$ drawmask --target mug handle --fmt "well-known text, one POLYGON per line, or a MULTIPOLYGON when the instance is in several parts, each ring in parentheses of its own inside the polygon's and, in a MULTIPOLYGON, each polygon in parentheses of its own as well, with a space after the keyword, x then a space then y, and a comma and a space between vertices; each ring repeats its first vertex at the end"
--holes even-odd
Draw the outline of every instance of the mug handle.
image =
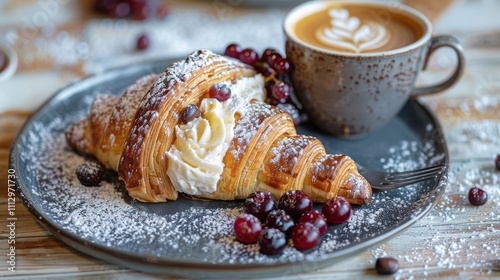
POLYGON ((429 86, 418 88, 414 88, 411 94, 412 99, 413 98, 426 95, 434 94, 445 90, 449 88, 457 82, 461 76, 463 72, 465 60, 463 47, 455 37, 447 35, 439 35, 431 38, 428 48, 429 48, 425 58, 423 69, 424 71, 426 69, 430 58, 434 51, 441 47, 450 47, 456 52, 458 60, 454 73, 446 80, 436 85, 429 86))

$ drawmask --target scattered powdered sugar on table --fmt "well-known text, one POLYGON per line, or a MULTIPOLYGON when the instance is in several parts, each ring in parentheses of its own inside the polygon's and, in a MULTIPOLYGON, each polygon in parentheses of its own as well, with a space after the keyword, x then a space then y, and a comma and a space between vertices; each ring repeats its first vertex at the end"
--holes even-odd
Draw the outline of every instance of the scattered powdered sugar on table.
MULTIPOLYGON (((220 14, 215 6, 210 4, 208 11, 173 7, 170 14, 163 20, 155 19, 143 21, 106 18, 87 18, 85 25, 81 27, 82 31, 64 30, 58 30, 48 24, 37 37, 32 40, 28 40, 19 46, 24 55, 20 58, 24 64, 29 65, 38 60, 44 61, 48 59, 54 63, 53 68, 61 68, 83 64, 83 70, 87 73, 95 73, 109 68, 160 57, 177 57, 184 56, 186 52, 206 48, 222 52, 226 45, 233 42, 237 42, 245 47, 252 47, 260 52, 269 46, 284 52, 284 35, 282 29, 282 22, 288 9, 243 9, 235 10, 236 7, 231 7, 220 14), (152 43, 146 51, 136 52, 137 37, 145 33, 152 39, 152 43)), ((23 42, 22 32, 14 30, 9 30, 4 34, 0 34, 0 38, 12 44, 23 42)))
MULTIPOLYGON (((447 187, 444 193, 433 210, 422 220, 404 234, 390 241, 391 250, 405 252, 391 257, 397 257, 402 268, 394 278, 398 279, 408 279, 426 277, 438 277, 444 268, 457 277, 486 277, 494 271, 500 269, 500 212, 498 211, 500 203, 500 173, 495 167, 494 161, 496 155, 500 153, 500 131, 498 122, 487 120, 481 121, 464 121, 453 126, 447 126, 446 137, 451 154, 456 156, 452 157, 447 187), (467 194, 471 187, 479 187, 488 193, 488 200, 486 204, 481 206, 472 206, 468 200, 467 194), (413 243, 398 240, 410 237, 414 239, 413 243), (464 146, 471 147, 469 150, 463 151, 464 146), (409 248, 398 248, 398 246, 412 246, 409 248), (415 271, 413 267, 425 267, 415 271), (478 207, 482 207, 480 213, 478 207)), ((401 150, 414 150, 411 143, 403 143, 398 147, 394 147, 394 153, 402 160, 401 150)), ((385 244, 372 250, 373 259, 387 255, 385 244)), ((405 169, 397 159, 383 160, 387 167, 397 169, 405 169)))
POLYGON ((443 162, 446 156, 444 153, 439 153, 435 150, 435 146, 433 142, 433 137, 436 130, 430 123, 426 128, 426 134, 423 139, 429 139, 421 143, 414 141, 410 141, 402 140, 398 145, 388 148, 389 157, 384 157, 380 159, 380 161, 384 169, 390 171, 401 171, 414 170, 429 166, 435 165, 443 162))

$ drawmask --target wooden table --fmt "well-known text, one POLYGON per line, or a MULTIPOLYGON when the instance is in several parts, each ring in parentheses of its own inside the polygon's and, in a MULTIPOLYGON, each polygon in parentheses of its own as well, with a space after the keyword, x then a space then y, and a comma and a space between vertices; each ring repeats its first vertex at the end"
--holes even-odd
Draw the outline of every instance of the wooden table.
MULTIPOLYGON (((465 40, 467 64, 463 79, 456 86, 439 96, 426 98, 426 103, 434 110, 443 126, 450 151, 451 171, 446 191, 436 207, 426 216, 409 229, 382 245, 322 270, 286 277, 292 279, 374 279, 385 278, 376 274, 374 264, 377 257, 390 256, 398 258, 401 268, 398 273, 387 278, 409 279, 414 278, 463 278, 500 279, 500 171, 495 171, 494 158, 500 151, 500 45, 476 46, 470 40, 471 30, 462 30, 457 20, 468 14, 477 15, 477 10, 485 11, 482 20, 500 31, 500 24, 487 12, 498 4, 467 1, 460 1, 436 25, 444 30, 456 31, 465 40), (483 206, 477 207, 469 204, 467 198, 468 188, 478 185, 489 193, 489 201, 483 206)), ((17 199, 15 206, 16 229, 15 234, 16 273, 8 271, 6 263, 10 251, 7 243, 10 232, 8 227, 8 166, 9 146, 17 131, 32 110, 56 88, 75 78, 86 76, 84 60, 71 64, 52 64, 50 55, 29 60, 25 56, 28 49, 16 44, 22 61, 16 75, 0 85, 0 99, 2 103, 0 118, 0 231, 2 238, 0 250, 0 277, 22 279, 34 278, 63 279, 75 278, 80 279, 167 279, 161 276, 145 274, 98 260, 76 251, 52 236, 50 232, 41 227, 17 199), (47 83, 34 86, 39 80, 47 83)), ((76 36, 82 32, 92 17, 84 13, 76 13, 75 9, 88 7, 75 1, 60 7, 54 21, 55 33, 63 31, 76 36), (70 21, 64 19, 68 13, 78 20, 70 21)), ((17 7, 19 2, 7 1, 0 13, 0 17, 8 20, 0 25, 0 35, 6 34, 13 29, 22 31, 22 21, 6 13, 34 13, 31 7, 17 7)), ((427 83, 445 76, 447 72, 440 67, 450 62, 446 60, 434 62, 429 72, 421 77, 419 83, 427 83)), ((197 3, 209 13, 213 12, 209 5, 197 3)), ((228 7, 235 11, 240 7, 228 7)), ((237 18, 239 12, 230 16, 237 18)), ((172 4, 174 13, 177 6, 172 4)))

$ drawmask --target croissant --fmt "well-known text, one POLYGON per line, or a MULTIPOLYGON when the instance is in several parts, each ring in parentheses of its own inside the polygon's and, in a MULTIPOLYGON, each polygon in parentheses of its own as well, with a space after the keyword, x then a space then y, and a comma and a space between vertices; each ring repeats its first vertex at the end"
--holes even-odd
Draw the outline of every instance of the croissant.
POLYGON ((297 134, 291 116, 281 109, 263 102, 265 97, 264 80, 253 68, 236 60, 215 54, 207 50, 201 50, 191 54, 184 60, 172 64, 160 75, 149 75, 141 78, 125 90, 122 96, 97 96, 92 103, 89 116, 71 125, 66 132, 66 138, 69 145, 77 151, 95 156, 105 166, 116 171, 124 182, 130 196, 138 200, 148 202, 161 202, 178 199, 178 192, 197 197, 221 200, 244 199, 253 191, 266 190, 278 198, 288 190, 302 190, 317 202, 323 202, 336 196, 342 196, 353 204, 369 204, 372 194, 371 186, 359 173, 353 160, 345 155, 329 155, 318 139, 297 134), (226 102, 209 97, 208 91, 211 86, 220 83, 225 84, 231 89, 232 95, 226 102), (189 104, 196 104, 202 115, 184 123, 182 117, 183 111, 189 104))

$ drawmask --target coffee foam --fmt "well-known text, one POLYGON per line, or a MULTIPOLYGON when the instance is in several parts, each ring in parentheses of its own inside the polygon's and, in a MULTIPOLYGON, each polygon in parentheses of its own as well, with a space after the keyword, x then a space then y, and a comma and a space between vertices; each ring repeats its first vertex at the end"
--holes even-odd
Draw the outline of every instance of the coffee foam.
POLYGON ((367 56, 387 55, 399 53, 422 45, 429 40, 432 33, 432 27, 430 21, 421 13, 409 7, 402 5, 393 6, 370 1, 364 2, 310 1, 296 7, 290 11, 285 20, 284 27, 287 38, 313 49, 323 52, 341 53, 342 55, 367 56), (355 29, 346 34, 345 28, 355 29))
POLYGON ((358 17, 350 16, 349 11, 345 9, 331 9, 327 12, 331 19, 329 27, 320 27, 315 32, 316 38, 324 44, 337 48, 350 50, 356 53, 359 53, 384 47, 390 39, 391 35, 389 31, 380 24, 376 22, 372 22, 362 23, 358 17))

